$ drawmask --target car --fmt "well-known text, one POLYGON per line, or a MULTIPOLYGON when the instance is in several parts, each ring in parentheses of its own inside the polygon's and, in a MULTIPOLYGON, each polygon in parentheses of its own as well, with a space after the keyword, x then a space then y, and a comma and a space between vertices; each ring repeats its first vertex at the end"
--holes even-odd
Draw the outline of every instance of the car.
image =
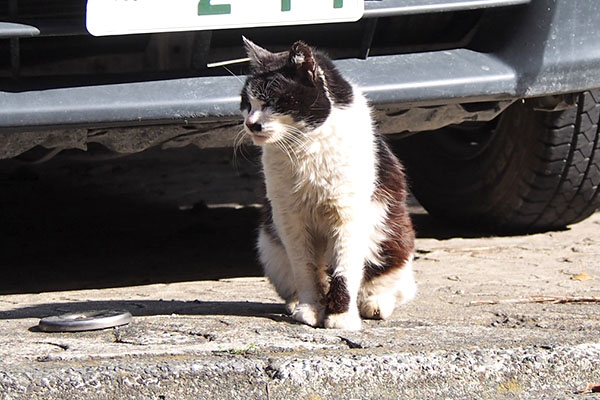
POLYGON ((248 67, 241 38, 242 34, 270 50, 283 50, 298 38, 329 53, 342 73, 363 90, 372 104, 380 132, 388 135, 405 164, 413 192, 430 214, 452 222, 503 231, 528 232, 562 228, 590 216, 600 205, 600 14, 596 0, 310 0, 183 0, 176 3, 153 0, 54 0, 7 0, 0 5, 0 158, 13 158, 33 148, 44 149, 43 160, 66 148, 81 148, 96 142, 118 153, 134 153, 156 145, 215 147, 231 146, 240 121, 239 94, 248 67))

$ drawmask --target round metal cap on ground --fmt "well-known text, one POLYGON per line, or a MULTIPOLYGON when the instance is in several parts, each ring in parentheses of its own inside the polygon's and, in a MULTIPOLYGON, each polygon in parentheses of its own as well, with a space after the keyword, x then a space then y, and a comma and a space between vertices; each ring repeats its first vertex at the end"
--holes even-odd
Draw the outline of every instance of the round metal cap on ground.
POLYGON ((96 310, 92 311, 76 312, 47 317, 40 320, 39 325, 40 330, 47 332, 73 332, 95 330, 110 328, 127 324, 132 321, 132 316, 128 311, 114 310, 96 310))

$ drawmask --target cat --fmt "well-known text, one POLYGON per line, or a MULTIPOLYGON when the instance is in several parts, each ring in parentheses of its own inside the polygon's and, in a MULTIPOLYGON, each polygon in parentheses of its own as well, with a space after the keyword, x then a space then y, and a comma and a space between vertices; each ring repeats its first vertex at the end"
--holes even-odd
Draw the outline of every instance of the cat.
POLYGON ((261 149, 266 195, 257 244, 258 254, 266 275, 278 293, 286 302, 287 309, 295 320, 316 327, 356 330, 361 329, 361 318, 384 319, 391 315, 397 303, 404 303, 415 297, 416 287, 412 267, 415 233, 405 204, 407 189, 402 167, 381 136, 375 132, 370 107, 360 90, 345 80, 326 55, 301 41, 295 42, 288 51, 273 53, 243 37, 250 64, 250 71, 241 93, 241 110, 244 117, 244 130, 261 149))

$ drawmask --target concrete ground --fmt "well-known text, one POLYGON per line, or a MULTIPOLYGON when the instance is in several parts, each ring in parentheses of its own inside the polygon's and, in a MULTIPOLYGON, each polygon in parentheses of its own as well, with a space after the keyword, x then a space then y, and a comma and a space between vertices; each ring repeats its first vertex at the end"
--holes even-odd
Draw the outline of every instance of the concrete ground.
POLYGON ((597 398, 598 393, 580 394, 588 384, 600 383, 600 302, 579 302, 600 298, 600 213, 564 231, 522 236, 493 237, 440 225, 415 204, 410 207, 418 230, 416 270, 419 292, 416 300, 396 310, 388 321, 366 321, 361 332, 316 329, 295 323, 261 274, 252 249, 257 215, 255 190, 260 180, 255 163, 241 159, 236 168, 231 165, 231 151, 203 151, 185 148, 113 159, 98 148, 86 155, 71 151, 41 165, 16 160, 0 162, 0 218, 0 273, 0 399, 372 399, 597 398), (65 312, 120 308, 132 312, 134 322, 118 328, 78 333, 44 333, 37 328, 40 318, 65 312), (552 296, 563 302, 554 303, 541 296, 552 296))

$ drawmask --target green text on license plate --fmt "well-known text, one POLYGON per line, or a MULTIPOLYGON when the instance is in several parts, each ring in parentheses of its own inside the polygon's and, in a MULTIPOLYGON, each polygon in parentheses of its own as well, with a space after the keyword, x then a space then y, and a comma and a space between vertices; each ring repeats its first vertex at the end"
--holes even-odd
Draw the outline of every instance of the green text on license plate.
POLYGON ((220 29, 250 27, 356 21, 361 18, 364 10, 364 0, 87 0, 87 28, 90 33, 97 36, 157 32, 220 29))

